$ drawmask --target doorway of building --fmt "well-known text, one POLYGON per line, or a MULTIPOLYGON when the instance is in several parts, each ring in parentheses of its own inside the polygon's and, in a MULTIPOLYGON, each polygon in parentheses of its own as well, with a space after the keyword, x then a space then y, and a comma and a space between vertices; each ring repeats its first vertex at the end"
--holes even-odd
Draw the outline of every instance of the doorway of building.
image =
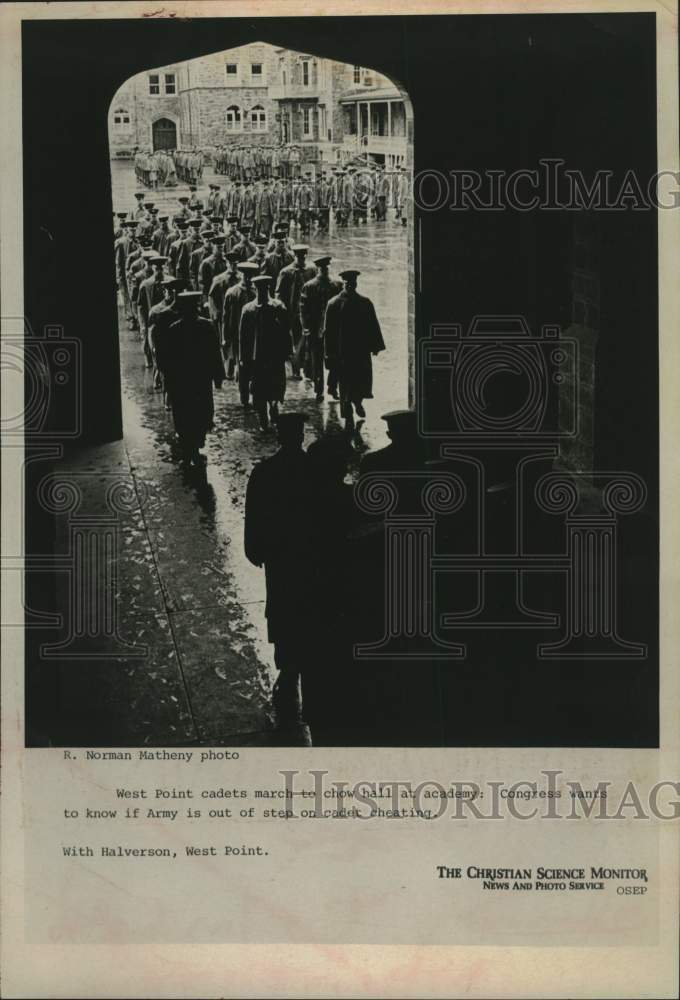
POLYGON ((153 151, 162 150, 173 149, 177 148, 177 126, 170 118, 160 118, 152 124, 153 151))

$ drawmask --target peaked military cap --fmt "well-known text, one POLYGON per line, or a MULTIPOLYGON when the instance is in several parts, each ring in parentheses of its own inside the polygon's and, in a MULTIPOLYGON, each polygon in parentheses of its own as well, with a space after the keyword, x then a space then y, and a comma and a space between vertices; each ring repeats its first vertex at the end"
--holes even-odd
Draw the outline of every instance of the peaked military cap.
POLYGON ((319 266, 324 265, 330 264, 332 257, 329 255, 325 255, 314 258, 313 259, 314 264, 319 266))
POLYGON ((359 270, 353 269, 348 269, 341 271, 339 276, 343 279, 354 277, 358 277, 361 273, 359 270))
POLYGON ((245 274, 255 274, 259 272, 259 266, 257 263, 248 261, 246 262, 242 262, 238 264, 238 270, 245 274))
POLYGON ((294 244, 291 249, 295 253, 300 253, 305 252, 305 253, 309 250, 309 246, 304 244, 294 244))

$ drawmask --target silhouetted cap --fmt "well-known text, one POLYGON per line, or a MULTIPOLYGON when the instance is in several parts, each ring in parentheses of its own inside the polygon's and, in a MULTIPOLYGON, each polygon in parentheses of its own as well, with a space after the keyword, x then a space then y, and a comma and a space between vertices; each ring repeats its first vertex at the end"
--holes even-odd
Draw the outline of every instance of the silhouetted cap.
POLYGON ((179 219, 176 223, 177 228, 181 230, 185 230, 188 229, 188 224, 187 220, 179 219))
POLYGON ((332 257, 329 255, 325 255, 313 258, 314 265, 321 266, 330 264, 332 257))
POLYGON ((164 221, 168 221, 169 216, 167 215, 159 215, 159 221, 164 222, 164 221))
POLYGON ((253 283, 258 286, 262 285, 269 286, 272 282, 272 278, 268 275, 259 275, 253 278, 253 283))
POLYGON ((207 217, 212 218, 213 216, 213 210, 210 208, 203 210, 202 214, 207 217))
POLYGON ((381 419, 385 420, 390 431, 411 431, 415 432, 417 429, 417 415, 414 410, 403 409, 388 412, 382 415, 381 419))
POLYGON ((199 291, 185 291, 178 294, 177 299, 181 304, 186 305, 193 303, 198 303, 202 298, 202 293, 199 291))
POLYGON ((217 234, 212 237, 211 241, 217 246, 221 246, 224 244, 226 237, 222 234, 217 234))
POLYGON ((184 283, 179 279, 174 277, 169 277, 162 280, 161 285, 165 288, 172 290, 178 289, 183 286, 184 283))
POLYGON ((226 255, 226 259, 231 262, 236 262, 240 260, 240 254, 236 251, 231 250, 226 255))
POLYGON ((127 228, 132 229, 137 228, 137 222, 133 220, 128 220, 122 223, 123 228, 127 228))
POLYGON ((245 225, 241 225, 240 230, 242 234, 249 234, 252 228, 252 226, 248 224, 243 224, 245 225))
POLYGON ((200 227, 201 224, 202 226, 202 220, 198 219, 192 219, 188 221, 188 225, 193 227, 196 228, 200 227))
POLYGON ((304 252, 306 253, 309 249, 308 245, 300 244, 294 244, 291 249, 295 254, 304 252))
POLYGON ((268 240, 266 237, 260 236, 254 239, 254 241, 257 246, 262 247, 267 245, 268 244, 268 240))
POLYGON ((191 193, 196 193, 197 189, 195 186, 190 186, 189 190, 190 190, 191 193))
POLYGON ((134 197, 139 200, 144 199, 146 193, 142 192, 138 192, 136 193, 135 193, 134 197))
POLYGON ((238 216, 235 215, 231 215, 226 218, 227 223, 232 224, 236 223, 240 220, 238 220, 238 216))
POLYGON ((162 265, 166 263, 168 259, 167 256, 157 255, 151 258, 150 262, 155 265, 162 265))
POLYGON ((143 207, 147 210, 151 210, 154 206, 154 203, 150 202, 145 202, 143 207))
POLYGON ((347 269, 340 272, 340 277, 343 279, 350 279, 353 277, 357 277, 362 273, 358 270, 354 269, 347 269))
POLYGON ((242 262, 238 264, 238 270, 245 274, 257 274, 259 271, 259 265, 254 262, 242 262))
POLYGON ((190 197, 186 196, 181 196, 177 199, 182 203, 188 203, 190 197))
POLYGON ((123 220, 127 218, 127 212, 118 212, 116 214, 119 219, 123 220))

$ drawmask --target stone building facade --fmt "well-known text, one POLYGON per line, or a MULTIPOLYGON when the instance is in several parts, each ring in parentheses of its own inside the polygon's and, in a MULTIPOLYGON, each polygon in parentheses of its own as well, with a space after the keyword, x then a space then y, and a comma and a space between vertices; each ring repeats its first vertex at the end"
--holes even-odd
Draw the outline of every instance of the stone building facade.
POLYGON ((364 157, 391 166, 399 162, 406 165, 407 129, 405 97, 389 80, 372 70, 255 42, 193 60, 148 71, 131 78, 116 93, 109 112, 109 132, 112 157, 131 155, 135 147, 144 150, 200 147, 208 153, 218 145, 292 143, 299 145, 303 162, 322 166, 364 157))
POLYGON ((128 80, 115 95, 109 111, 109 131, 112 157, 130 154, 135 147, 144 150, 200 147, 208 150, 218 145, 271 143, 277 141, 276 104, 269 94, 270 84, 274 78, 276 63, 275 48, 263 43, 255 43, 175 65, 147 71, 128 80))

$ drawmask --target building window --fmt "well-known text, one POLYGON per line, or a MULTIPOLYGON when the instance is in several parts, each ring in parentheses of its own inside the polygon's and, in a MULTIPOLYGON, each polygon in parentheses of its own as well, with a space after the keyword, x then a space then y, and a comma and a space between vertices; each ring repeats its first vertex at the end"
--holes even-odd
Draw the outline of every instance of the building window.
POLYGON ((226 115, 226 128, 227 132, 240 132, 242 129, 242 117, 240 108, 237 106, 231 106, 227 108, 226 115))
POLYGON ((302 134, 304 138, 311 138, 313 134, 312 129, 312 119, 310 107, 304 107, 302 111, 302 134))
POLYGON ((164 75, 165 87, 165 95, 176 95, 176 75, 173 73, 164 75))
POLYGON ((302 68, 302 85, 306 87, 310 86, 311 77, 310 68, 310 64, 309 60, 303 60, 301 64, 302 68))
POLYGON ((226 63, 226 71, 227 83, 232 84, 237 84, 239 79, 239 68, 238 63, 226 63))
POLYGON ((360 66, 353 66, 353 80, 354 84, 361 84, 362 69, 360 66))
POLYGON ((256 85, 263 85, 264 81, 263 67, 262 63, 251 63, 251 82, 256 85))
POLYGON ((120 126, 129 125, 130 121, 130 116, 128 111, 124 109, 120 108, 114 111, 113 116, 113 121, 114 125, 120 126))
POLYGON ((149 78, 149 94, 152 96, 156 96, 160 95, 160 79, 159 74, 150 74, 148 80, 149 78))
POLYGON ((256 132, 267 132, 267 116, 266 112, 262 106, 256 105, 250 112, 250 117, 251 131, 256 132))

